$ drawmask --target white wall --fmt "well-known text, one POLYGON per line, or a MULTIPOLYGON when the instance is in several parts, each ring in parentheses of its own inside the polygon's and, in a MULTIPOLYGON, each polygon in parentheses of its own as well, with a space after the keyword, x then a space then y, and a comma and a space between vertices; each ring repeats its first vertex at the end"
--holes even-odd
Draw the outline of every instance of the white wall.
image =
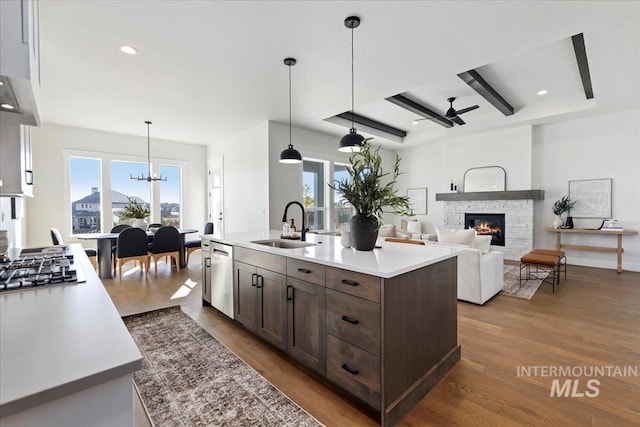
MULTIPOLYGON (((296 200, 302 203, 302 164, 283 164, 279 162, 280 154, 289 144, 289 125, 269 121, 269 196, 270 200, 269 221, 270 229, 280 229, 285 206, 290 201, 296 200)), ((299 128, 292 127, 292 144, 301 154, 303 158, 310 158, 345 163, 349 163, 349 153, 338 152, 339 137, 299 128)), ((393 165, 393 153, 381 148, 380 153, 383 160, 383 171, 392 171, 393 165)), ((294 218, 295 224, 301 224, 301 217, 299 208, 292 206, 288 212, 288 218, 294 218)), ((385 222, 394 222, 391 215, 384 215, 385 222)), ((332 177, 326 177, 327 182, 331 182, 332 177)), ((375 139, 370 142, 375 145, 375 139)), ((345 134, 349 131, 345 129, 345 134)))
POLYGON ((417 215, 413 218, 422 222, 422 233, 435 233, 435 227, 444 225, 443 202, 435 201, 435 194, 449 192, 452 179, 457 184, 458 191, 462 191, 464 174, 469 168, 487 166, 502 166, 506 172, 506 190, 531 189, 532 177, 532 131, 530 125, 427 143, 419 147, 399 151, 401 162, 401 169, 404 173, 399 180, 400 194, 406 194, 406 188, 428 188, 427 215, 417 215))
MULTIPOLYGON (((32 131, 34 175, 34 198, 26 198, 26 241, 24 246, 38 246, 51 244, 49 229, 55 227, 60 229, 66 242, 74 241, 66 234, 71 231, 65 214, 66 209, 64 195, 65 187, 64 178, 66 165, 63 159, 63 150, 76 150, 101 153, 135 155, 137 159, 146 163, 146 137, 128 135, 56 125, 45 125, 41 127, 34 127, 32 131)), ((184 161, 187 165, 183 170, 183 187, 182 202, 183 226, 202 230, 206 219, 206 175, 205 146, 154 139, 152 139, 152 160, 163 160, 184 161)), ((82 241, 83 246, 87 247, 91 246, 92 241, 82 241)))
MULTIPOLYGON (((535 247, 553 247, 556 235, 544 231, 544 227, 550 227, 554 217, 551 210, 553 203, 568 193, 568 180, 612 178, 612 217, 621 221, 625 228, 640 230, 640 110, 635 110, 614 114, 539 126, 534 129, 533 161, 534 169, 534 187, 545 189, 544 207, 541 212, 537 212, 535 226, 535 247)), ((616 255, 611 253, 579 251, 569 251, 567 255, 569 263, 597 267, 616 268, 616 255)), ((640 236, 623 236, 623 269, 640 271, 640 236)), ((584 235, 563 235, 563 243, 615 247, 616 238, 584 235)), ((575 218, 575 227, 598 227, 602 220, 575 218)))
POLYGON ((251 231, 262 232, 268 229, 269 195, 269 170, 268 155, 269 140, 268 123, 264 122, 258 125, 243 131, 227 139, 213 142, 208 147, 207 157, 211 159, 222 156, 223 160, 224 203, 224 228, 223 233, 251 231))

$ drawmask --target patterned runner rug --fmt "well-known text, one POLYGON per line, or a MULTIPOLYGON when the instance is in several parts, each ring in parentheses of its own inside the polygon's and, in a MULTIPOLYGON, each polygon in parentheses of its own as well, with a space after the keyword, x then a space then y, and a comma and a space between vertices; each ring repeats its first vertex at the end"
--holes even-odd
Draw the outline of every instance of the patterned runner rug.
POLYGON ((134 382, 152 423, 157 426, 323 426, 318 421, 293 402, 225 346, 218 341, 176 306, 122 318, 143 355, 142 369, 134 373, 134 382))
POLYGON ((517 265, 504 265, 504 286, 500 293, 502 295, 526 299, 531 299, 548 273, 536 273, 541 279, 530 279, 522 282, 522 286, 520 288, 519 271, 520 267, 517 265))

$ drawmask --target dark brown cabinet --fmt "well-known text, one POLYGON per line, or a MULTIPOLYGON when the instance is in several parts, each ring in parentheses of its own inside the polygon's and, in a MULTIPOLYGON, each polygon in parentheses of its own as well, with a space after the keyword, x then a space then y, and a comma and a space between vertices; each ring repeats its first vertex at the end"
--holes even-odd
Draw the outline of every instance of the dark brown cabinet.
POLYGON ((288 343, 287 350, 291 357, 311 369, 324 375, 326 371, 325 362, 326 345, 325 328, 325 287, 291 277, 287 277, 288 333, 288 343))

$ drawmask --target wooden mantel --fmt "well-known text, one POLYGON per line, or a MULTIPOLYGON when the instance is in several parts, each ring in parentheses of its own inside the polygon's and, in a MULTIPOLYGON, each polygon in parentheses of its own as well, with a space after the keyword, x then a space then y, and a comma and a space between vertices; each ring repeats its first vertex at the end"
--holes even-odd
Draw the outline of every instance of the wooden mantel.
POLYGON ((544 190, 518 190, 516 191, 504 191, 482 192, 466 192, 459 193, 455 192, 447 193, 436 193, 436 201, 446 201, 491 200, 518 200, 523 199, 544 200, 544 190))

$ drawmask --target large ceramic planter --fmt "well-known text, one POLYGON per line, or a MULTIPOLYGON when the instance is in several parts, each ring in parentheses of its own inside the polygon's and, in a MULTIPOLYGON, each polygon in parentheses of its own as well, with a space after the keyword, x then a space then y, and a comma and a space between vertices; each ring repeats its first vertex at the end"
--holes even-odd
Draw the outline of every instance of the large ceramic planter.
POLYGON ((372 215, 368 216, 361 214, 355 214, 350 221, 350 230, 353 246, 356 250, 365 251, 369 251, 374 249, 378 234, 378 222, 376 217, 372 215))

